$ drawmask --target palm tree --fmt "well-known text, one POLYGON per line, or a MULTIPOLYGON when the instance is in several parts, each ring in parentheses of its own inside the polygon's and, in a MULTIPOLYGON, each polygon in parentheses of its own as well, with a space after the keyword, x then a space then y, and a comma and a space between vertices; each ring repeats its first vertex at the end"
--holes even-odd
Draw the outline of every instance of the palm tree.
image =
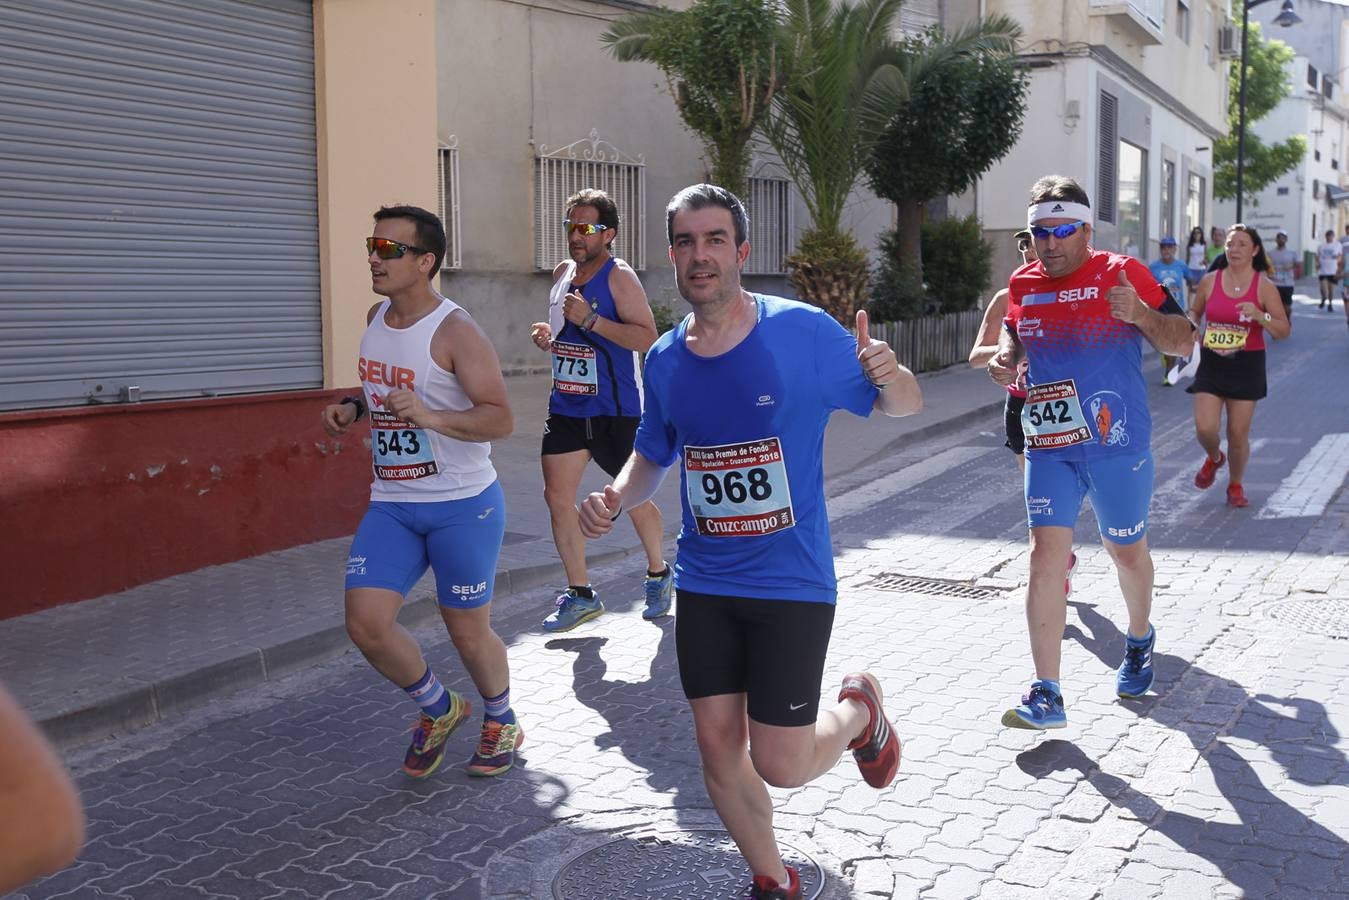
POLYGON ((781 30, 777 4, 770 0, 697 0, 683 12, 660 8, 632 13, 616 19, 600 38, 620 61, 654 62, 665 75, 678 110, 685 124, 702 139, 711 169, 711 180, 744 197, 751 156, 749 144, 784 79, 778 53, 781 30))
POLYGON ((874 144, 907 95, 907 85, 954 56, 1005 47, 1004 22, 979 22, 921 53, 895 39, 900 0, 783 0, 787 41, 783 66, 794 74, 775 97, 763 131, 801 194, 813 223, 800 237, 797 251, 788 259, 789 276, 798 296, 820 306, 847 325, 864 298, 868 279, 867 253, 842 226, 843 213, 874 144))

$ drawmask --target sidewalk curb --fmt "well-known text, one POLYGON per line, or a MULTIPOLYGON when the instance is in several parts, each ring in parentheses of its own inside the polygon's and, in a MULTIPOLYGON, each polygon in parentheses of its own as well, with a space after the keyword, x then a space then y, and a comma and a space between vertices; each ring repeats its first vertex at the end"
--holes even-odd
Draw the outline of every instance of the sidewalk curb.
MULTIPOLYGON (((197 668, 148 682, 129 679, 124 689, 72 709, 61 710, 37 720, 50 740, 60 748, 70 748, 118 733, 142 728, 215 700, 337 658, 353 648, 343 624, 335 624, 267 646, 248 647, 227 658, 206 663, 197 668)), ((548 562, 499 570, 496 579, 494 619, 523 618, 524 606, 516 602, 523 594, 558 577, 561 562, 553 557, 548 562)), ((908 445, 954 433, 1003 409, 1002 399, 921 427, 895 438, 849 471, 871 467, 908 445)), ((412 630, 438 620, 437 607, 430 593, 406 601, 398 620, 412 630)), ((640 545, 629 548, 607 550, 587 556, 587 565, 598 568, 642 552, 640 545)), ((677 537, 680 520, 675 517, 665 535, 666 542, 677 537)))

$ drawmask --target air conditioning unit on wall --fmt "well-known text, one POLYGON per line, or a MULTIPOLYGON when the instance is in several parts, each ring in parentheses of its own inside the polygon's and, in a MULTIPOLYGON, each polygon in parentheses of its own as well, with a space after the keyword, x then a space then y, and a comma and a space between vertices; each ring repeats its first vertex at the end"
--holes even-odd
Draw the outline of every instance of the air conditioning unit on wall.
POLYGON ((1218 33, 1218 56, 1227 58, 1239 56, 1241 51, 1240 42, 1241 37, 1239 27, 1233 23, 1227 23, 1220 27, 1218 33))

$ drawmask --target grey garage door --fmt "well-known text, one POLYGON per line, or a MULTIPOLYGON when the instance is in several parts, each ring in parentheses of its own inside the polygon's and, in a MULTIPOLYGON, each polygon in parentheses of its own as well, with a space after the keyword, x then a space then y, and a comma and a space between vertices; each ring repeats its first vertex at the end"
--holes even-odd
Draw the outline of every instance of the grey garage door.
POLYGON ((186 397, 320 386, 323 378, 318 264, 312 9, 308 0, 0 0, 0 408, 47 407, 135 398, 186 397))

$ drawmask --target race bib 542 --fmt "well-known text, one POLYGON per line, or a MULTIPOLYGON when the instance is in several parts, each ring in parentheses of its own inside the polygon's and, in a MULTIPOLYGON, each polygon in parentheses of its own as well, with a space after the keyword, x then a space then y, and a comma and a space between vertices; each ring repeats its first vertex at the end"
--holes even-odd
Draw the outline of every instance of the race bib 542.
POLYGON ((1082 410, 1074 380, 1069 379, 1036 385, 1029 389, 1022 413, 1022 422, 1027 447, 1033 449, 1054 449, 1073 445, 1091 440, 1091 431, 1082 410))

